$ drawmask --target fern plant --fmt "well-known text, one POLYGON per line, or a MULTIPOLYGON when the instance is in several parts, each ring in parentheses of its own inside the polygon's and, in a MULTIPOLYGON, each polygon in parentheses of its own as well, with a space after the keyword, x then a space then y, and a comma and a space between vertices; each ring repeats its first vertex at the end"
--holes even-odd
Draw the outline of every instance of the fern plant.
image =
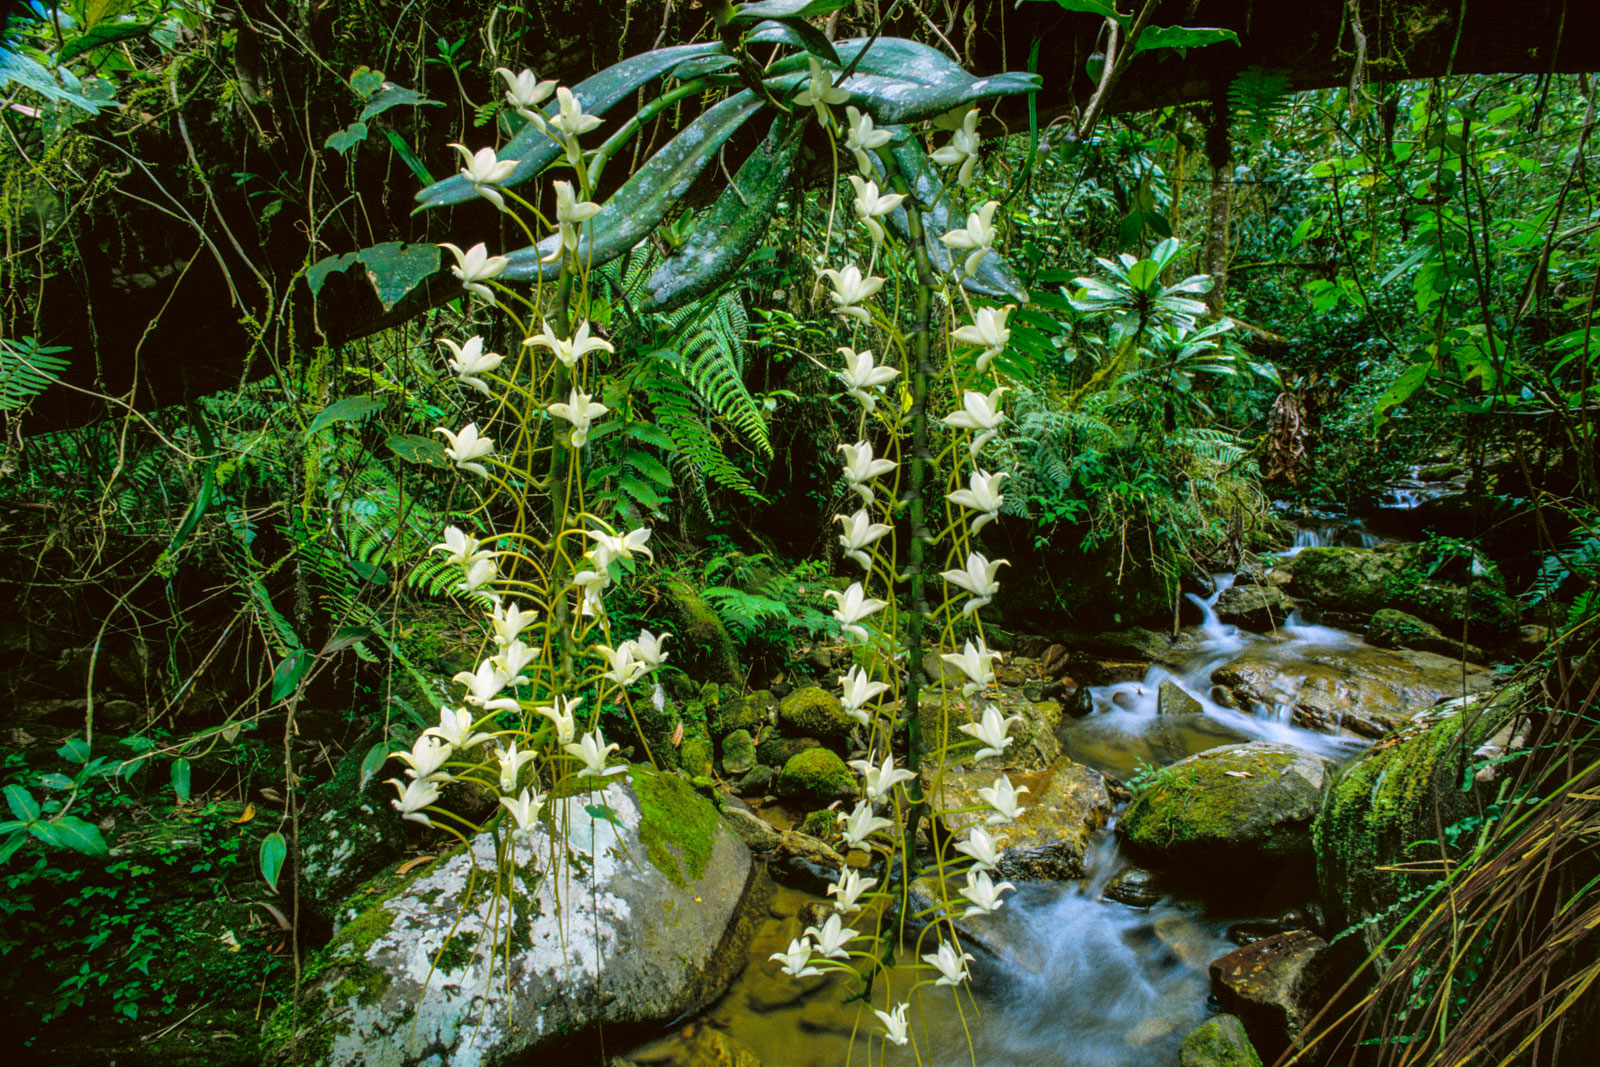
POLYGON ((1228 104, 1231 115, 1233 131, 1253 141, 1258 141, 1266 135, 1273 121, 1286 109, 1292 90, 1288 70, 1255 64, 1240 71, 1231 82, 1228 89, 1228 104))
POLYGON ((11 414, 22 410, 32 399, 40 394, 63 374, 70 362, 62 353, 69 352, 70 348, 55 346, 41 347, 33 336, 24 336, 12 340, 0 339, 0 413, 11 414))

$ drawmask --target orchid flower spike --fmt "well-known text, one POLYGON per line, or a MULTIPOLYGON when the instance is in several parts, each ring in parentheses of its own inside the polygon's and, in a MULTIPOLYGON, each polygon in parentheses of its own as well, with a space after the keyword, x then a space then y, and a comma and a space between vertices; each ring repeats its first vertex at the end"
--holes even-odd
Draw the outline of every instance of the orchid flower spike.
POLYGON ((885 278, 874 276, 864 277, 856 266, 850 265, 841 270, 830 268, 822 270, 820 274, 828 278, 834 289, 830 296, 836 306, 836 312, 842 316, 854 319, 864 325, 871 325, 871 313, 858 305, 874 296, 885 284, 885 278))
POLYGON ((958 654, 953 653, 941 654, 941 660, 958 668, 968 679, 962 690, 964 696, 972 696, 993 682, 993 662, 1001 658, 999 653, 988 650, 981 637, 976 644, 970 639, 965 641, 963 651, 958 654))
POLYGON ((499 160, 494 149, 490 147, 481 148, 475 154, 461 143, 453 143, 449 146, 455 148, 462 157, 464 163, 459 172, 472 186, 475 193, 492 203, 499 210, 505 210, 504 200, 500 192, 492 187, 505 181, 515 170, 518 164, 517 160, 499 160))
POLYGON ((508 68, 500 67, 496 71, 507 83, 506 100, 523 118, 541 130, 545 130, 545 118, 539 108, 552 94, 557 86, 554 80, 538 80, 531 69, 526 69, 515 75, 508 68))
POLYGON ((944 167, 959 166, 957 181, 962 188, 969 188, 975 164, 979 154, 980 141, 977 135, 978 109, 958 109, 934 121, 936 127, 953 131, 951 141, 930 155, 934 162, 944 167))
POLYGON ((447 242, 438 246, 451 252, 458 264, 449 269, 462 283, 463 288, 478 295, 491 305, 497 304, 496 294, 485 283, 500 276, 509 267, 509 259, 504 256, 489 256, 484 243, 480 242, 465 252, 455 245, 447 242))
POLYGON ((909 1004, 902 1001, 889 1012, 874 1009, 874 1014, 884 1023, 886 1040, 898 1046, 905 1046, 909 1042, 908 1031, 909 1021, 907 1015, 909 1004))
POLYGON ((867 510, 863 508, 848 516, 835 516, 835 520, 844 524, 844 530, 838 539, 847 557, 860 564, 864 570, 871 571, 871 559, 865 549, 892 531, 892 526, 880 523, 873 523, 867 510))
POLYGON ((483 352, 483 338, 475 336, 460 346, 448 338, 440 338, 439 343, 449 348, 454 355, 447 361, 450 369, 460 381, 491 399, 494 395, 486 382, 479 376, 494 371, 503 361, 505 356, 483 352))
POLYGON ((443 541, 430 547, 429 553, 445 551, 447 561, 464 567, 470 567, 481 560, 493 558, 494 552, 480 547, 482 543, 479 538, 465 533, 458 527, 451 525, 444 528, 443 541))
POLYGON ((878 878, 862 878, 857 870, 846 867, 841 871, 838 882, 828 884, 826 895, 835 896, 834 908, 840 915, 849 915, 861 910, 861 906, 858 902, 859 896, 877 884, 878 878))
POLYGON ((393 785, 399 794, 399 799, 389 802, 401 815, 403 819, 417 822, 430 827, 434 826, 433 820, 421 810, 440 800, 440 791, 436 781, 424 778, 416 778, 403 783, 400 779, 390 779, 385 783, 393 785))
POLYGON ((856 175, 850 175, 849 180, 855 190, 854 210, 868 230, 874 244, 881 244, 885 236, 883 228, 878 219, 891 213, 900 206, 906 194, 881 194, 875 181, 867 181, 856 175))
POLYGON ((867 800, 875 802, 882 800, 890 793, 896 784, 914 779, 916 775, 911 771, 895 767, 893 753, 887 753, 881 765, 872 763, 870 759, 850 761, 849 766, 856 769, 863 775, 867 800))
POLYGON ((975 273, 983 258, 992 250, 998 235, 991 221, 1000 204, 992 199, 976 212, 968 214, 966 228, 954 229, 940 237, 941 242, 954 249, 971 250, 963 265, 963 274, 969 276, 975 273))
POLYGON ((970 430, 978 434, 969 446, 969 454, 975 458, 985 445, 997 435, 999 425, 1005 420, 1000 408, 1002 395, 1009 388, 1001 386, 986 395, 970 390, 964 391, 963 402, 964 410, 947 415, 941 421, 951 427, 970 430))
POLYGON ((528 338, 522 343, 526 346, 538 346, 548 348, 562 364, 573 369, 585 355, 593 351, 615 352, 614 346, 604 339, 590 336, 590 322, 581 321, 571 341, 564 340, 556 336, 546 319, 542 324, 542 333, 528 338))
POLYGON ((987 704, 979 722, 962 724, 957 728, 982 743, 982 747, 971 757, 976 763, 990 756, 1001 756, 1015 739, 1009 736, 1009 727, 1023 721, 1021 716, 1002 717, 1000 710, 994 704, 987 704))
POLYGON ((513 835, 514 839, 527 840, 537 828, 537 822, 544 806, 546 798, 537 788, 523 788, 515 798, 508 796, 501 796, 498 801, 510 814, 516 825, 513 835))
POLYGON ((593 421, 605 415, 609 410, 605 405, 591 402, 591 394, 583 393, 573 387, 566 403, 553 403, 546 408, 550 413, 570 423, 572 427, 569 438, 572 449, 580 449, 585 442, 593 421))
POLYGON ((857 635, 864 641, 869 640, 869 634, 861 622, 887 605, 885 600, 866 597, 861 582, 856 582, 843 592, 825 589, 824 594, 834 599, 836 607, 832 614, 841 623, 841 627, 845 632, 857 635))
POLYGON ((957 490, 947 494, 946 499, 957 505, 979 513, 977 518, 972 522, 969 533, 974 535, 986 524, 996 518, 1005 498, 999 491, 1000 483, 1010 475, 1004 471, 993 473, 975 469, 969 477, 969 488, 957 490))
POLYGON ((860 441, 853 444, 841 444, 835 449, 845 454, 844 476, 849 486, 861 497, 864 504, 870 505, 875 503, 875 493, 867 483, 896 469, 894 461, 886 459, 874 459, 872 444, 868 441, 860 441))
POLYGON ((973 595, 963 607, 962 616, 966 617, 990 603, 999 590, 999 584, 995 578, 998 568, 1003 565, 1009 565, 1009 561, 1002 559, 991 562, 981 553, 973 552, 968 554, 964 568, 959 570, 952 569, 941 573, 942 578, 973 595))
POLYGON ((488 471, 478 460, 492 456, 494 445, 493 439, 485 436, 481 437, 475 423, 469 423, 458 432, 453 432, 445 427, 436 427, 434 432, 442 434, 449 442, 444 452, 454 463, 457 468, 477 474, 482 477, 488 477, 488 471))
POLYGON ((849 91, 834 87, 833 72, 823 70, 816 57, 810 57, 808 61, 810 70, 810 80, 806 88, 795 95, 794 102, 801 107, 814 107, 823 127, 832 127, 834 120, 828 105, 844 103, 852 97, 849 91))
POLYGON ((952 332, 952 340, 958 344, 971 345, 982 349, 975 364, 979 373, 985 373, 993 362, 1009 343, 1010 332, 1006 324, 1007 318, 1016 305, 1006 305, 1000 308, 976 308, 973 323, 960 327, 952 332))
POLYGON ((890 143, 893 137, 889 130, 875 130, 873 118, 852 105, 845 107, 849 130, 844 146, 853 153, 859 167, 864 175, 872 176, 875 172, 869 153, 890 143))
POLYGON ((871 414, 875 411, 877 400, 876 391, 878 387, 893 380, 900 373, 895 367, 875 366, 872 352, 868 349, 859 353, 847 346, 841 346, 838 350, 845 358, 845 370, 834 375, 845 384, 848 395, 856 399, 867 413, 871 414))
POLYGON ((871 680, 870 676, 861 667, 852 665, 841 680, 842 691, 841 700, 843 708, 849 716, 864 725, 870 724, 870 718, 862 709, 866 702, 873 699, 890 688, 887 683, 871 680))

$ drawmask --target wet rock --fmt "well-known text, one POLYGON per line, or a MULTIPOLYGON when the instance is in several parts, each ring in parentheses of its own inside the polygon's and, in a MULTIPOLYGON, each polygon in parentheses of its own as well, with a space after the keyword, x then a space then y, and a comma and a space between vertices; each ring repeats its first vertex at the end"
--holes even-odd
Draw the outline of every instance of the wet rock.
POLYGON ((1158 688, 1157 705, 1157 714, 1166 715, 1199 714, 1204 712, 1203 705, 1176 683, 1170 680, 1161 682, 1158 688))
POLYGON ((1302 930, 1275 934, 1227 954, 1211 964, 1210 974, 1221 1009, 1239 1017, 1257 1048, 1274 1058, 1298 1037, 1323 1004, 1328 944, 1309 932, 1302 930))
POLYGON ((1455 634, 1460 632, 1465 621, 1467 640, 1475 644, 1496 644, 1515 635, 1518 624, 1518 605, 1507 595, 1502 577, 1491 567, 1463 562, 1460 575, 1437 567, 1426 545, 1408 545, 1389 549, 1307 548, 1290 561, 1294 577, 1291 588, 1297 598, 1308 599, 1322 609, 1361 621, 1384 608, 1395 608, 1455 634))
POLYGON ((1365 640, 1376 647, 1391 649, 1409 649, 1433 653, 1457 659, 1463 658, 1473 661, 1481 661, 1484 657, 1481 651, 1448 636, 1438 628, 1415 616, 1390 608, 1375 612, 1365 628, 1365 640))
POLYGON ((1045 677, 1057 678, 1067 673, 1069 669, 1068 661, 1070 653, 1067 647, 1059 643, 1052 643, 1047 647, 1039 658, 1041 671, 1045 677))
POLYGON ((497 843, 487 832, 406 877, 397 890, 369 907, 308 963, 299 1010, 285 1004, 272 1018, 265 1037, 268 1064, 287 1063, 293 1026, 300 1063, 507 1063, 541 1055, 554 1044, 595 1029, 658 1022, 698 1010, 716 998, 745 961, 744 948, 763 902, 754 898, 750 852, 717 815, 716 809, 681 780, 636 767, 598 790, 551 802, 550 820, 569 829, 559 871, 550 868, 552 854, 563 850, 542 828, 516 851, 519 862, 496 879, 497 843), (498 880, 506 892, 489 891, 498 880))
POLYGON ((753 768, 740 779, 737 786, 738 791, 741 795, 748 796, 764 794, 771 786, 775 773, 772 768, 764 765, 758 765, 753 768))
POLYGON ((819 747, 805 750, 794 755, 786 763, 773 781, 773 792, 782 797, 807 798, 826 801, 851 797, 857 792, 855 777, 840 757, 828 749, 819 747))
POLYGON ((1075 690, 1069 698, 1064 702, 1063 707, 1066 713, 1075 718, 1082 718, 1092 713, 1094 709, 1094 702, 1088 686, 1081 686, 1075 690))
POLYGON ((1230 689, 1220 685, 1213 685, 1208 694, 1213 703, 1225 708, 1237 709, 1237 701, 1230 689))
POLYGON ((333 779, 311 791, 302 810, 300 826, 300 903, 323 923, 334 923, 340 903, 366 881, 401 855, 405 842, 404 824, 389 801, 395 794, 381 779, 389 776, 375 772, 363 785, 359 770, 370 744, 358 744, 337 763, 333 779))
POLYGON ((752 769, 756 762, 755 742, 748 731, 739 728, 722 739, 722 768, 725 774, 732 776, 742 775, 752 769))
MULTIPOLYGON (((997 879, 1018 881, 1083 877, 1082 860, 1092 834, 1109 820, 1113 805, 1102 774, 1064 757, 1041 774, 1011 774, 1012 784, 1030 789, 1022 798, 1026 810, 1009 824, 986 827, 1000 854, 997 879)), ((992 785, 997 775, 990 772, 952 772, 944 774, 939 792, 928 786, 933 808, 952 812, 965 808, 986 808, 976 790, 992 785)), ((985 810, 947 814, 939 818, 943 830, 955 838, 986 818, 985 810)))
POLYGON ((1253 648, 1213 673, 1212 681, 1230 689, 1241 706, 1289 707, 1297 724, 1310 729, 1342 730, 1377 739, 1443 700, 1486 690, 1494 677, 1483 668, 1469 665, 1424 651, 1379 649, 1357 644, 1329 646, 1282 645, 1253 648))
POLYGON ((1160 882, 1160 875, 1145 868, 1130 866, 1120 871, 1104 889, 1105 898, 1136 908, 1148 908, 1159 902, 1165 895, 1160 882))
POLYGON ((1330 769, 1324 759, 1290 746, 1263 741, 1222 747, 1193 756, 1167 767, 1135 794, 1118 823, 1118 832, 1136 853, 1170 863, 1189 864, 1215 869, 1246 859, 1285 860, 1305 858, 1311 851, 1311 828, 1330 769))
POLYGON ((1251 1043, 1242 1022, 1237 1016, 1224 1014, 1212 1018, 1186 1036, 1180 1048, 1180 1067, 1262 1067, 1262 1062, 1251 1043))
POLYGON ((831 746, 837 746, 846 742, 856 724, 844 711, 838 696, 818 687, 810 686, 793 692, 779 703, 777 715, 780 727, 792 735, 815 738, 831 746))
POLYGON ((1237 625, 1254 632, 1267 633, 1277 631, 1296 607, 1294 601, 1278 587, 1270 585, 1236 584, 1221 593, 1213 608, 1220 621, 1237 625))
POLYGON ((1549 627, 1537 625, 1524 625, 1519 628, 1518 635, 1506 650, 1513 656, 1522 660, 1531 660, 1539 656, 1552 641, 1553 634, 1549 627))
POLYGON ((979 721, 985 707, 993 703, 1004 717, 1019 716, 1022 721, 1011 726, 1009 735, 1013 740, 1002 755, 987 757, 979 766, 986 768, 1012 768, 1036 770, 1050 766, 1060 756, 1060 743, 1055 733, 1062 716, 1062 705, 1056 700, 1029 701, 1024 693, 1013 689, 1000 689, 965 699, 955 687, 924 689, 919 700, 919 745, 925 759, 945 751, 945 758, 951 765, 972 766, 970 755, 980 746, 970 742, 969 735, 959 731, 962 725, 979 721))
POLYGON ((1172 639, 1165 634, 1143 627, 1137 626, 1119 630, 1110 630, 1062 636, 1061 643, 1074 651, 1096 658, 1119 660, 1139 660, 1147 662, 1159 659, 1171 649, 1172 639))
POLYGON ((725 1033, 695 1021, 670 1037, 662 1038, 631 1051, 626 1058, 612 1060, 612 1067, 762 1067, 761 1061, 753 1050, 725 1033))
POLYGON ((1192 918, 1183 914, 1167 914, 1159 917, 1152 924, 1152 930, 1159 942, 1180 961, 1196 970, 1203 969, 1211 959, 1215 951, 1213 938, 1192 918))
POLYGON ((781 768, 794 756, 801 752, 820 747, 822 743, 811 737, 798 738, 768 737, 761 742, 757 749, 757 757, 761 763, 776 768, 781 768))
POLYGON ((836 879, 846 865, 846 859, 823 840, 797 831, 776 829, 754 812, 729 805, 723 809, 722 818, 751 851, 767 861, 769 873, 779 883, 817 894, 825 892, 828 882, 836 879))

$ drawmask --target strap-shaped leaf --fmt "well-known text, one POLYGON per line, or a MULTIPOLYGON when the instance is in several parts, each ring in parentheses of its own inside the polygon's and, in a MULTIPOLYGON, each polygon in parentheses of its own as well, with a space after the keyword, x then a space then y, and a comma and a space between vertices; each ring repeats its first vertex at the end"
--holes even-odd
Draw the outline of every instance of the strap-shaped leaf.
POLYGON ((767 20, 758 24, 745 40, 750 43, 778 43, 797 48, 835 65, 841 65, 840 57, 827 37, 818 29, 799 17, 779 20, 767 20))
MULTIPOLYGON (((698 117, 628 179, 605 204, 579 238, 578 257, 589 266, 599 266, 626 252, 652 231, 680 199, 727 139, 763 106, 763 101, 747 89, 725 99, 698 117)), ((509 253, 509 263, 501 278, 508 281, 529 281, 538 278, 553 279, 559 275, 560 262, 541 263, 555 253, 560 237, 554 233, 535 246, 509 253)), ((789 83, 797 84, 801 75, 790 76, 789 83)))
MULTIPOLYGON (((602 115, 644 85, 691 59, 721 53, 725 47, 719 42, 703 42, 658 49, 623 61, 579 83, 571 90, 587 115, 602 115)), ((561 154, 561 147, 546 134, 530 123, 517 133, 498 153, 499 158, 519 161, 517 167, 501 185, 513 186, 536 175, 561 154)), ((425 208, 464 202, 476 196, 471 183, 458 174, 418 191, 416 198, 425 208)), ((557 115, 557 106, 553 102, 544 109, 547 116, 557 115)))
POLYGON ((790 177, 800 142, 791 119, 779 116, 764 140, 744 162, 731 184, 703 216, 690 237, 653 272, 646 284, 648 295, 642 306, 649 310, 671 310, 712 291, 736 271, 754 249, 765 232, 790 177))
POLYGON ((785 18, 808 18, 827 14, 847 6, 852 0, 758 0, 760 1, 735 5, 731 21, 785 18))

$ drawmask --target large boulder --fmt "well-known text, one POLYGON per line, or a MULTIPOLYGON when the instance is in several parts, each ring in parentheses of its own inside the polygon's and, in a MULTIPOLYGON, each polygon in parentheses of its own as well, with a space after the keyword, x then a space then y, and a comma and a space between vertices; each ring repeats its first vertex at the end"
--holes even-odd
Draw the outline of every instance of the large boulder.
MULTIPOLYGON (((1030 790, 1022 798, 1025 810, 1012 822, 986 828, 1000 853, 997 879, 1014 881, 1082 878, 1083 858, 1093 833, 1107 823, 1114 806, 1104 777, 1096 771, 1063 757, 1042 773, 1010 775, 1013 784, 1030 790)), ((983 821, 990 812, 976 790, 991 786, 998 775, 984 771, 945 772, 936 789, 930 784, 925 786, 934 809, 947 813, 939 817, 942 831, 957 838, 969 827, 983 821)))
POLYGON ((853 796, 857 792, 856 779, 840 757, 828 748, 815 747, 798 752, 787 760, 772 784, 774 795, 823 801, 843 799, 853 796))
POLYGON ((753 921, 754 869, 748 848, 723 824, 714 807, 683 780, 638 767, 598 789, 551 802, 546 823, 566 829, 559 839, 542 829, 516 848, 514 863, 503 864, 494 834, 486 833, 421 869, 347 925, 306 967, 301 1004, 282 1006, 267 1028, 268 1062, 287 1063, 292 1035, 300 1064, 503 1064, 521 1062, 601 1027, 660 1022, 698 1010, 719 996, 742 964, 753 921))
POLYGON ((1225 955, 1210 964, 1210 974, 1220 1007, 1241 1019, 1256 1047, 1273 1059, 1299 1037, 1324 1004, 1329 966, 1327 942, 1305 930, 1292 930, 1265 937, 1225 955))
POLYGON ((330 925, 336 921, 338 906, 362 884, 400 856, 405 844, 404 822, 389 802, 394 794, 383 773, 373 773, 363 783, 360 771, 368 745, 358 745, 337 763, 332 779, 308 793, 299 824, 299 903, 321 922, 330 925))
POLYGON ((1481 651, 1447 635, 1437 627, 1413 615, 1391 608, 1384 608, 1374 613, 1367 625, 1364 636, 1367 642, 1376 647, 1392 649, 1409 649, 1439 654, 1447 657, 1477 661, 1483 658, 1481 651))
POLYGON ((1213 868, 1251 859, 1283 861, 1306 858, 1311 852, 1311 829, 1331 767, 1324 759, 1288 745, 1266 742, 1253 742, 1220 747, 1188 758, 1161 770, 1149 783, 1138 789, 1118 822, 1118 832, 1136 854, 1156 861, 1213 868))
POLYGON ((815 685, 795 690, 778 704, 777 715, 780 728, 791 735, 814 738, 835 748, 842 748, 857 725, 843 709, 839 696, 815 685))
POLYGON ((1297 597, 1309 600, 1325 610, 1366 616, 1387 605, 1401 568, 1399 557, 1392 553, 1358 548, 1318 547, 1303 548, 1287 565, 1294 575, 1291 586, 1297 597))
POLYGON ((1301 551, 1292 561, 1291 592, 1339 618, 1358 624, 1382 608, 1394 608, 1416 616, 1452 634, 1460 634, 1465 624, 1467 640, 1475 644, 1495 644, 1516 636, 1520 615, 1515 601, 1507 594, 1502 576, 1496 570, 1480 563, 1455 569, 1439 564, 1426 544, 1377 549, 1313 547, 1301 551))
POLYGON ((1380 649, 1354 643, 1327 646, 1256 645, 1213 673, 1212 681, 1229 691, 1238 707, 1261 706, 1290 709, 1294 723, 1309 729, 1342 730, 1377 739, 1443 700, 1484 691, 1494 680, 1489 671, 1428 652, 1380 649))
POLYGON ((1003 687, 984 695, 966 699, 954 685, 949 688, 929 687, 919 694, 918 717, 918 751, 925 760, 944 752, 951 766, 987 768, 1010 768, 1034 771, 1049 768, 1062 753, 1056 731, 1064 713, 1061 703, 1055 700, 1030 701, 1022 690, 1003 687), (997 706, 1004 717, 1018 716, 1023 721, 1010 727, 1012 742, 1001 756, 990 756, 974 764, 970 757, 980 747, 959 727, 981 720, 983 708, 991 704, 997 706), (964 746, 951 752, 951 746, 964 746))
POLYGON ((1262 1067, 1262 1062, 1251 1043, 1242 1022, 1237 1016, 1224 1014, 1212 1018, 1186 1036, 1180 1048, 1180 1067, 1262 1067))
POLYGON ((1279 630, 1296 607, 1295 602, 1280 589, 1273 585, 1236 584, 1223 591, 1218 597, 1213 608, 1220 621, 1237 625, 1254 632, 1266 633, 1279 630))

